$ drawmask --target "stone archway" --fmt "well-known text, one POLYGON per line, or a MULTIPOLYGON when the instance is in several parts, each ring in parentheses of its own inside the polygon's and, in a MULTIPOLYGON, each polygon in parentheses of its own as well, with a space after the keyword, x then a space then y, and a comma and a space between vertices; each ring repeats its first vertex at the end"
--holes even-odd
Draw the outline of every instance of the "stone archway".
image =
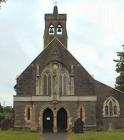
MULTIPOLYGON (((39 114, 39 129, 41 132, 44 132, 44 116, 45 116, 45 111, 47 112, 46 110, 49 109, 49 110, 52 110, 50 112, 53 112, 50 114, 51 116, 53 116, 53 117, 52 117, 53 119, 52 120, 53 120, 53 123, 54 123, 54 110, 53 107, 51 105, 45 105, 41 107, 40 114, 39 114), (53 115, 51 115, 52 113, 53 115)), ((54 124, 53 124, 53 129, 52 130, 53 131, 54 128, 54 124)), ((49 112, 49 111, 48 112, 49 112)), ((47 113, 46 113, 47 114, 47 113)), ((49 119, 49 118, 48 118, 49 119)))
POLYGON ((43 127, 43 123, 44 125, 43 120, 43 115, 44 111, 48 108, 53 112, 53 131, 52 129, 53 133, 54 133, 58 132, 57 125, 57 113, 62 107, 67 113, 67 126, 66 131, 70 131, 70 126, 72 126, 72 123, 70 113, 68 109, 65 105, 58 105, 56 108, 56 110, 54 106, 50 105, 45 104, 47 105, 42 106, 39 116, 39 130, 42 132, 44 132, 43 127))
POLYGON ((64 108, 60 108, 57 113, 57 128, 58 132, 66 132, 67 128, 67 113, 65 109, 64 108))
POLYGON ((43 132, 52 132, 53 130, 53 113, 51 109, 48 108, 44 110, 43 115, 43 132))
MULTIPOLYGON (((58 105, 58 107, 56 111, 56 127, 57 125, 57 112, 61 109, 63 108, 66 112, 67 114, 67 126, 66 130, 67 132, 71 131, 72 127, 72 119, 69 111, 67 106, 63 104, 64 105, 58 105)), ((58 133, 58 128, 57 131, 58 133)))

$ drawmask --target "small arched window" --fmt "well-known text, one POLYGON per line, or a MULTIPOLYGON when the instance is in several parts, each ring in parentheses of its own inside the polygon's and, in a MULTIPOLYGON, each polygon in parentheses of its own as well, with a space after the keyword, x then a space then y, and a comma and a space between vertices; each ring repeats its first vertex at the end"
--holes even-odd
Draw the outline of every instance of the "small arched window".
POLYGON ((115 98, 111 97, 107 98, 104 102, 103 107, 103 116, 106 117, 118 117, 120 114, 120 107, 118 102, 115 98))
POLYGON ((82 121, 82 106, 80 109, 80 118, 82 121))
POLYGON ((55 29, 53 25, 50 25, 49 28, 49 35, 54 35, 55 31, 55 29))
POLYGON ((62 35, 63 31, 62 27, 59 23, 57 27, 57 35, 62 35))
POLYGON ((79 105, 78 112, 78 118, 80 118, 84 123, 85 121, 85 110, 83 105, 81 105, 80 107, 79 105))
POLYGON ((25 121, 29 122, 30 120, 31 122, 32 109, 33 108, 29 105, 27 105, 25 109, 25 121))
POLYGON ((31 111, 29 107, 27 110, 27 120, 30 120, 31 116, 30 113, 31 115, 31 111))

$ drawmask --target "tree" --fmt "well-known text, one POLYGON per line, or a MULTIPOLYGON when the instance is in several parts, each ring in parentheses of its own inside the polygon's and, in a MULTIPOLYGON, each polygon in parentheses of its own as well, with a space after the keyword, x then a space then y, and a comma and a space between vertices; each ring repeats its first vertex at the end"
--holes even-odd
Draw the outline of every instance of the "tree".
POLYGON ((7 107, 2 107, 2 109, 0 113, 0 127, 2 130, 6 130, 11 127, 13 127, 14 121, 13 122, 14 118, 13 114, 14 112, 12 111, 14 111, 12 107, 10 106, 5 106, 7 107))
MULTIPOLYGON (((4 107, 2 107, 2 110, 0 112, 0 118, 6 119, 11 119, 13 114, 13 110, 12 107, 8 106, 4 107)), ((2 119, 0 119, 0 120, 1 120, 2 119)))
POLYGON ((0 0, 0 6, 1 8, 1 3, 4 2, 6 2, 6 0, 0 0))
POLYGON ((7 1, 5 0, 0 0, 0 3, 7 1))
POLYGON ((117 76, 116 81, 115 88, 119 90, 124 92, 124 45, 122 45, 123 49, 121 52, 117 52, 117 56, 120 58, 116 60, 113 60, 117 63, 116 66, 116 72, 120 75, 117 76))

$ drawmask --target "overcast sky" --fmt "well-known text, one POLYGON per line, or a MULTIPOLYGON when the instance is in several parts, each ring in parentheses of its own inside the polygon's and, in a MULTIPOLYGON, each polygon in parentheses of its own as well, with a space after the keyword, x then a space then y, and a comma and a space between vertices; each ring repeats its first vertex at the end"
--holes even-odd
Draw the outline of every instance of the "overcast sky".
MULTIPOLYGON (((94 76, 95 79, 100 81, 110 86, 114 87, 116 75, 115 68, 115 62, 112 61, 116 58, 116 52, 122 50, 122 44, 124 44, 124 0, 58 0, 58 5, 59 13, 67 13, 68 48, 68 49, 90 74, 94 76)), ((44 20, 44 14, 53 12, 54 0, 9 0, 4 4, 0 10, 0 100, 2 104, 8 105, 12 105, 13 100, 13 96, 15 92, 13 88, 16 83, 16 76, 21 74, 24 70, 37 56, 43 49, 43 42, 44 20)))

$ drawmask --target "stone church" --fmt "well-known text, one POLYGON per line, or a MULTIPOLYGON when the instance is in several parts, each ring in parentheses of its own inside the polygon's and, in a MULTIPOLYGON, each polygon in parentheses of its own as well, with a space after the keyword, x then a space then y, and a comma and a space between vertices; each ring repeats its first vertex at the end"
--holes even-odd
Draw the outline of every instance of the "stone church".
POLYGON ((14 97, 14 127, 17 129, 28 129, 34 131, 49 132, 53 132, 68 131, 73 129, 75 121, 79 118, 84 122, 84 126, 85 130, 101 130, 116 129, 120 129, 124 128, 124 93, 110 87, 94 79, 83 67, 74 57, 68 50, 68 38, 66 26, 67 14, 58 14, 58 7, 54 5, 53 13, 45 14, 45 19, 44 42, 44 50, 40 54, 21 74, 17 79, 17 83, 14 88, 15 88, 16 94, 14 97))

